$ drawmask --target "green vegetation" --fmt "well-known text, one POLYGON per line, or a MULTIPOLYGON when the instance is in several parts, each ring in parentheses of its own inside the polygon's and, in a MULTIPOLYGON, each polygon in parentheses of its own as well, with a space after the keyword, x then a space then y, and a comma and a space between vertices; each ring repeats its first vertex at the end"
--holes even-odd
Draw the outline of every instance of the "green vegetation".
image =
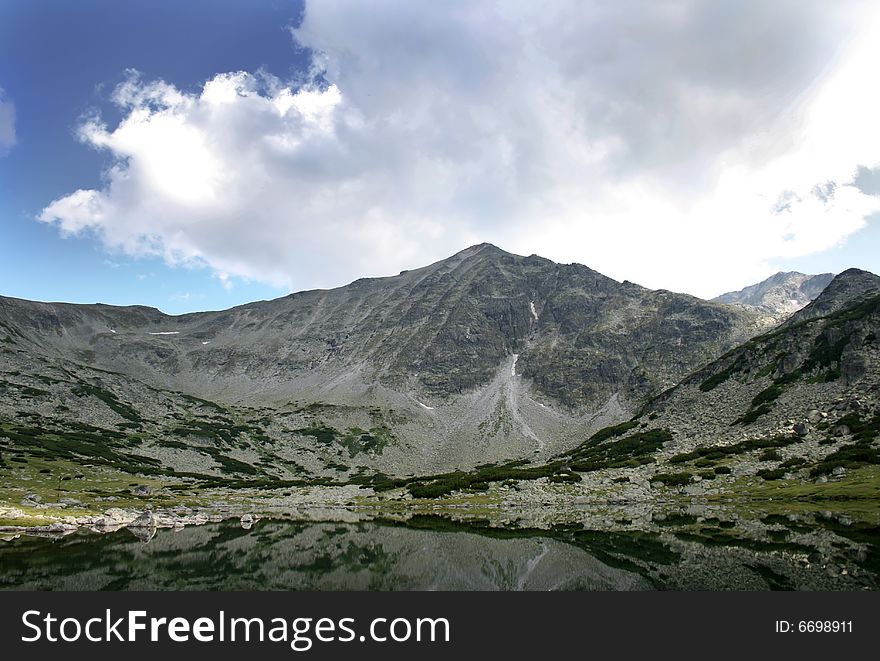
POLYGON ((853 509, 852 501, 856 501, 873 513, 880 513, 880 466, 872 465, 853 469, 841 478, 827 483, 804 482, 797 480, 754 481, 747 479, 739 479, 726 495, 711 497, 709 499, 729 500, 731 496, 748 503, 759 503, 763 511, 773 506, 781 509, 787 513, 798 503, 804 503, 803 508, 815 507, 815 503, 821 503, 823 508, 831 508, 834 502, 846 503, 846 508, 853 509))
POLYGON ((190 420, 171 429, 171 433, 178 436, 191 436, 208 439, 235 446, 245 446, 238 437, 242 434, 249 434, 253 437, 262 440, 269 440, 260 428, 245 424, 240 424, 221 417, 214 417, 210 419, 203 418, 190 420))
POLYGON ((64 430, 54 430, 48 428, 7 423, 0 424, 0 436, 5 436, 8 440, 1 447, 15 450, 23 455, 51 459, 64 459, 97 463, 130 473, 155 474, 159 472, 160 461, 145 456, 129 454, 128 450, 137 445, 139 439, 127 437, 121 432, 68 421, 64 430))
POLYGON ((880 449, 875 445, 875 440, 880 434, 880 413, 875 414, 869 419, 863 419, 856 413, 849 413, 841 418, 837 423, 849 427, 852 434, 854 442, 845 444, 816 464, 811 470, 811 476, 818 476, 830 474, 838 467, 850 469, 868 465, 880 464, 880 449))
POLYGON ((692 480, 692 473, 680 472, 678 473, 663 473, 654 475, 650 481, 664 484, 666 486, 679 486, 689 484, 692 480))
MULTIPOLYGON (((437 475, 398 479, 392 479, 385 476, 356 476, 351 482, 369 486, 379 491, 404 487, 416 498, 439 498, 461 490, 485 490, 490 483, 546 478, 553 483, 569 483, 581 481, 579 473, 600 470, 606 468, 634 467, 655 461, 653 454, 673 437, 668 430, 658 429, 633 434, 621 440, 609 442, 597 442, 591 439, 560 459, 538 466, 524 466, 522 461, 511 462, 503 465, 483 465, 469 472, 458 471, 437 475)), ((615 434, 611 435, 604 438, 613 438, 615 434)))
POLYGON ((86 383, 82 383, 72 389, 73 394, 81 397, 86 396, 94 396, 108 406, 109 408, 122 417, 133 422, 142 422, 143 420, 140 414, 132 407, 122 402, 113 394, 97 386, 86 383))
POLYGON ((624 434, 639 425, 638 420, 631 420, 626 422, 604 428, 598 431, 591 436, 590 441, 596 443, 600 443, 604 441, 624 434))
POLYGON ((672 464, 678 464, 705 458, 720 460, 727 457, 758 450, 785 447, 797 443, 803 439, 793 435, 782 435, 765 439, 761 438, 745 440, 735 444, 726 446, 709 446, 697 449, 693 451, 672 456, 668 461, 672 464))
POLYGON ((573 462, 569 464, 572 470, 586 472, 608 468, 635 467, 655 462, 654 454, 673 438, 671 433, 665 429, 656 429, 636 433, 617 441, 604 443, 595 441, 595 437, 566 454, 573 462))
POLYGON ((758 418, 771 412, 771 407, 765 403, 756 408, 751 408, 742 416, 736 419, 730 426, 741 425, 749 425, 756 421, 758 418))
POLYGON ((784 386, 775 383, 759 393, 755 396, 751 402, 751 407, 758 407, 765 404, 769 404, 776 400, 784 391, 784 386))
POLYGON ((350 428, 347 432, 343 433, 332 427, 321 423, 295 430, 294 433, 315 438, 318 443, 329 444, 337 443, 347 449, 350 457, 355 457, 358 453, 381 454, 387 445, 396 441, 396 437, 390 428, 385 424, 374 427, 367 431, 356 427, 350 428))
POLYGON ((796 468, 803 465, 807 463, 807 460, 801 457, 793 457, 789 459, 782 462, 779 466, 779 468, 796 468))

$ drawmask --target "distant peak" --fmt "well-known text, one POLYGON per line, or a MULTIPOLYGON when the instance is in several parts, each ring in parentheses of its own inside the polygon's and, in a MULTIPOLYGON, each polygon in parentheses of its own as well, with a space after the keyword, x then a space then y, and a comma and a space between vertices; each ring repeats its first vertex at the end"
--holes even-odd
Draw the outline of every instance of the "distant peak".
POLYGON ((502 255, 507 253, 493 244, 484 242, 479 244, 473 245, 453 255, 453 257, 469 258, 479 255, 487 256, 490 255, 502 255))
POLYGON ((483 251, 487 250, 495 252, 505 252, 493 244, 487 242, 483 242, 485 243, 476 244, 467 248, 463 252, 467 252, 469 251, 474 252, 483 251))

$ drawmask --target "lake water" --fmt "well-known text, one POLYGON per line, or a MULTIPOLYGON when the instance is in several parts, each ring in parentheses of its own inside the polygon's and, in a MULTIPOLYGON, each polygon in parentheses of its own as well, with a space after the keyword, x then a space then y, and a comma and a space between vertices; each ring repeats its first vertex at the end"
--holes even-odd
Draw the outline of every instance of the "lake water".
POLYGON ((166 528, 140 539, 127 529, 105 534, 82 530, 62 538, 6 537, 0 544, 0 588, 48 590, 628 590, 675 589, 683 590, 774 589, 847 590, 880 588, 880 528, 872 517, 857 517, 840 512, 755 513, 725 517, 710 512, 697 515, 684 511, 657 516, 637 529, 622 515, 616 524, 596 530, 568 522, 548 529, 492 525, 484 521, 457 521, 433 516, 416 516, 405 522, 382 520, 347 522, 262 519, 247 530, 234 520, 176 530, 166 528))

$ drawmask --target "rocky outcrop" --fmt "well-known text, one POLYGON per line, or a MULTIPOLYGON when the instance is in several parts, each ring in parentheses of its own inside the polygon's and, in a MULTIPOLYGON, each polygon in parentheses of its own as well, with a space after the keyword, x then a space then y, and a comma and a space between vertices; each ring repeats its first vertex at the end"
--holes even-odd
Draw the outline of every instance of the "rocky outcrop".
POLYGON ((766 316, 768 325, 778 324, 806 306, 819 296, 833 279, 835 274, 806 275, 796 272, 780 272, 763 281, 738 291, 725 293, 711 300, 719 303, 740 305, 752 309, 766 316))

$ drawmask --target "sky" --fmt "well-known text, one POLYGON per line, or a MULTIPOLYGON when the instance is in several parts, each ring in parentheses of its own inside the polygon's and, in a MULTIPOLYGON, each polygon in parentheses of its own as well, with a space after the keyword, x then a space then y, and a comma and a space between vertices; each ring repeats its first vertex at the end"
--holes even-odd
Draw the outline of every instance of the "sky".
POLYGON ((427 265, 476 243, 489 242, 514 253, 582 263, 616 279, 708 297, 752 284, 780 270, 835 273, 854 266, 880 273, 880 91, 875 80, 880 57, 880 4, 858 0, 608 1, 322 0, 189 0, 78 0, 4 0, 0 5, 0 294, 32 299, 152 305, 170 313, 219 308, 427 265))

